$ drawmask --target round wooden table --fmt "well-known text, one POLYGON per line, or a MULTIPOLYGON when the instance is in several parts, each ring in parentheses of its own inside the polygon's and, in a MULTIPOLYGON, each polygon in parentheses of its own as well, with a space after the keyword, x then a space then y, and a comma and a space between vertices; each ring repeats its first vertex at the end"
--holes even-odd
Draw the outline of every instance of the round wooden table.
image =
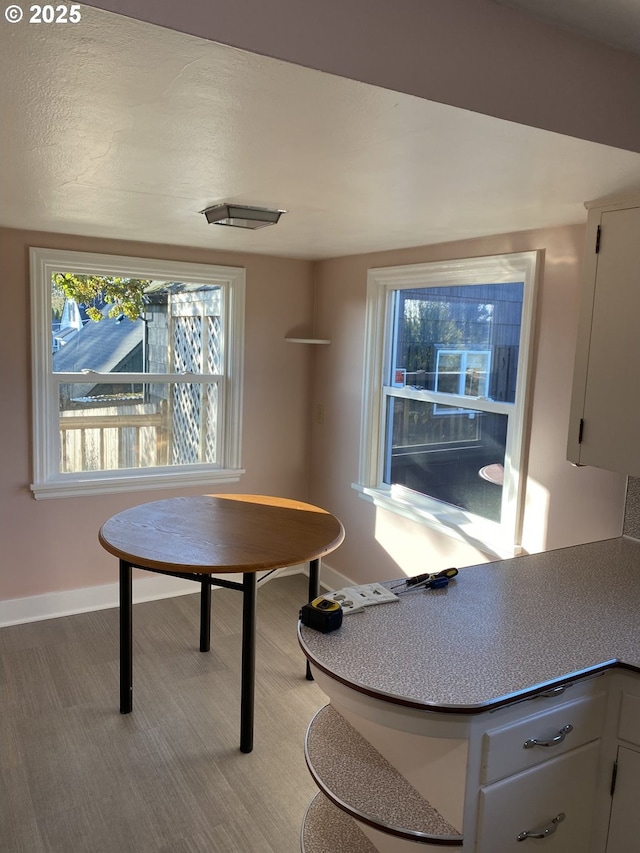
POLYGON ((165 499, 132 507, 110 518, 100 529, 99 538, 101 545, 120 560, 120 712, 129 714, 133 707, 132 568, 143 569, 201 583, 200 651, 206 652, 210 649, 211 586, 223 586, 243 591, 241 722, 240 750, 251 753, 253 742, 255 659, 255 620, 258 573, 309 562, 309 601, 319 594, 320 558, 336 549, 344 539, 344 529, 339 520, 321 508, 298 501, 271 496, 225 494, 165 499), (242 574, 242 582, 210 576, 214 574, 242 574))

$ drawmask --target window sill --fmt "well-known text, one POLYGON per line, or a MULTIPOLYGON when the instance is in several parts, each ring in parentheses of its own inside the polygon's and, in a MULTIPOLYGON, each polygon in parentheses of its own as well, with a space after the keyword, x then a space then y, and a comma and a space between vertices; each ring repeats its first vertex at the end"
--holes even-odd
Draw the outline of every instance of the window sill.
POLYGON ((144 491, 160 489, 170 489, 203 486, 209 488, 220 483, 237 483, 245 472, 245 469, 220 469, 212 471, 183 472, 120 476, 93 476, 89 475, 60 477, 49 482, 32 484, 30 488, 36 500, 144 491))
POLYGON ((394 487, 380 488, 369 487, 353 483, 352 487, 357 492, 358 496, 379 508, 389 511, 434 530, 440 533, 472 546, 493 559, 507 559, 515 556, 522 551, 501 532, 499 526, 491 522, 485 522, 479 518, 442 502, 426 498, 422 500, 416 498, 416 494, 407 489, 394 487))

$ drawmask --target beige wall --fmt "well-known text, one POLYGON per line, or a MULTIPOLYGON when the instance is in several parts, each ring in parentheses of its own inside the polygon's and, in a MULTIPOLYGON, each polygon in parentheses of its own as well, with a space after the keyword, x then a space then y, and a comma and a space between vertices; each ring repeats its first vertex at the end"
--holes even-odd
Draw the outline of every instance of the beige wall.
POLYGON ((624 509, 625 477, 591 468, 574 468, 566 461, 565 454, 577 322, 584 227, 572 226, 412 249, 336 259, 316 264, 316 334, 332 339, 331 347, 320 347, 315 355, 312 414, 319 403, 324 405, 324 424, 312 419, 311 499, 339 515, 346 528, 346 542, 328 559, 333 568, 357 582, 389 578, 412 571, 483 562, 488 558, 474 548, 375 507, 361 499, 350 486, 357 478, 362 380, 366 281, 368 268, 540 249, 544 251, 544 269, 538 298, 537 351, 534 364, 531 439, 523 543, 528 551, 538 551, 621 535, 624 509))
MULTIPOLYGON (((346 527, 346 541, 327 561, 331 567, 358 582, 395 577, 405 571, 484 562, 487 556, 467 545, 374 507, 357 496, 351 485, 357 478, 360 433, 366 280, 368 268, 536 249, 544 250, 544 268, 538 302, 537 343, 534 368, 531 437, 523 545, 532 552, 620 535, 623 524, 625 477, 591 468, 573 468, 564 459, 577 320, 584 227, 576 226, 311 263, 284 259, 0 229, 0 284, 5 312, 0 347, 0 461, 1 547, 0 600, 116 582, 116 565, 97 543, 97 530, 110 515, 136 503, 159 499, 175 492, 160 491, 36 501, 31 496, 31 405, 28 246, 39 246, 245 266, 247 275, 243 464, 248 471, 239 484, 216 490, 271 493, 312 500, 338 515, 346 527), (284 343, 285 334, 301 335, 313 325, 316 336, 331 338, 331 345, 314 347, 284 343), (324 405, 324 423, 315 419, 317 404, 324 405)), ((202 488, 177 493, 200 493, 202 488)))
POLYGON ((0 390, 3 410, 0 419, 0 600, 111 583, 117 581, 117 562, 98 546, 97 529, 111 515, 133 504, 179 494, 201 493, 207 489, 145 492, 36 501, 29 490, 32 477, 31 446, 31 402, 28 246, 36 246, 240 266, 247 270, 243 443, 243 464, 247 471, 239 484, 218 486, 210 491, 237 491, 278 494, 299 499, 307 498, 309 449, 308 431, 310 354, 308 347, 284 343, 285 334, 310 327, 312 307, 312 264, 303 261, 84 238, 0 229, 0 282, 3 310, 3 330, 0 336, 0 390))

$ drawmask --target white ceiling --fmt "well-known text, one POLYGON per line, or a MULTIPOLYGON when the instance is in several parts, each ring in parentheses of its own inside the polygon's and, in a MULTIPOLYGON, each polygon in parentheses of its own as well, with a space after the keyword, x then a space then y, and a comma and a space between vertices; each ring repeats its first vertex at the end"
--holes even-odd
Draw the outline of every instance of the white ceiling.
POLYGON ((19 228, 311 258, 330 257, 585 221, 584 201, 640 186, 640 155, 468 112, 252 54, 85 6, 81 26, 2 28, 0 111, 5 118, 2 141, 0 224, 19 228), (288 209, 278 226, 254 232, 207 225, 199 210, 221 200, 288 209))

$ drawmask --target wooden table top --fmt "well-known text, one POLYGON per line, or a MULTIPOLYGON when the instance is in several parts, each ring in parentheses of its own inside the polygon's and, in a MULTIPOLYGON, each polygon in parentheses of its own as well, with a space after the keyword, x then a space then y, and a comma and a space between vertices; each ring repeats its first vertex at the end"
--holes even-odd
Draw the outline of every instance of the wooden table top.
POLYGON ((108 552, 139 567, 160 570, 174 570, 201 574, 250 572, 285 567, 319 558, 336 549, 344 539, 344 528, 339 520, 321 508, 295 500, 261 495, 225 494, 191 497, 176 497, 135 506, 111 517, 99 531, 99 541, 108 552))

